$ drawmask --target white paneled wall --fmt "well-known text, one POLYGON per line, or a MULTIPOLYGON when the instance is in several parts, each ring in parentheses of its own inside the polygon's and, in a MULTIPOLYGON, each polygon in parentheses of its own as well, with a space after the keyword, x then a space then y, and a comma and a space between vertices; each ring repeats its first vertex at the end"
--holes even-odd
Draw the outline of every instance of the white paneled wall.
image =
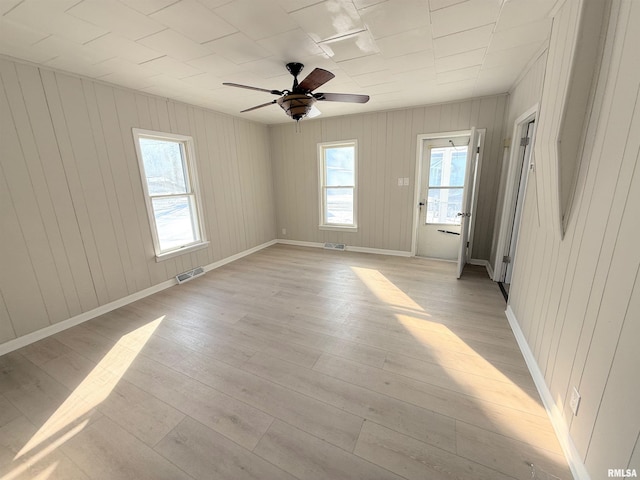
POLYGON ((274 171, 278 237, 292 240, 312 242, 339 242, 354 246, 401 251, 411 251, 417 138, 419 134, 466 130, 474 126, 487 129, 482 167, 472 257, 489 260, 502 156, 503 124, 508 96, 495 96, 459 102, 401 110, 305 121, 300 124, 301 133, 297 133, 294 125, 290 123, 270 127, 271 148, 274 171), (319 211, 317 143, 355 138, 358 142, 358 231, 348 233, 319 230, 319 211), (397 177, 410 177, 410 187, 398 187, 397 177), (284 227, 286 235, 281 234, 284 227))
POLYGON ((195 107, 7 60, 0 59, 0 203, 0 272, 0 343, 19 337, 158 284, 194 266, 209 264, 274 239, 275 214, 267 127, 195 107), (194 138, 209 248, 157 263, 155 259, 132 134, 133 127, 190 135, 194 138))
MULTIPOLYGON (((595 113, 588 124, 587 147, 582 159, 573 211, 563 239, 558 230, 558 181, 554 144, 559 126, 570 57, 575 36, 580 0, 566 0, 555 16, 541 102, 541 112, 535 149, 536 171, 528 185, 509 303, 543 374, 557 407, 563 415, 576 449, 593 479, 606 478, 609 468, 635 468, 639 470, 640 394, 638 343, 640 336, 640 248, 640 170, 637 165, 640 154, 640 58, 636 49, 640 42, 640 3, 630 0, 614 1, 605 50, 606 66, 598 83, 595 113), (568 408, 571 391, 575 385, 583 396, 577 417, 568 408)), ((519 86, 512 96, 520 95, 519 86)))

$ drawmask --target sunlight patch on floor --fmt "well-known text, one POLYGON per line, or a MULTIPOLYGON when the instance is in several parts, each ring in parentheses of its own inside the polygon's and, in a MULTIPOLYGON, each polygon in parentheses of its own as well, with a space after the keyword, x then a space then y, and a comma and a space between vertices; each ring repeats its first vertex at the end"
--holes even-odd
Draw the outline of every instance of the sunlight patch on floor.
MULTIPOLYGON (((0 480, 12 480, 20 475, 31 466, 43 459, 71 438, 81 432, 89 422, 90 413, 104 401, 111 393, 165 317, 162 316, 123 336, 119 340, 23 447, 15 457, 14 462, 23 459, 23 463, 4 476, 0 480), (22 458, 31 454, 27 460, 22 458)), ((37 478, 46 479, 54 469, 49 466, 39 474, 37 478)))
MULTIPOLYGON (((446 373, 471 396, 485 400, 487 391, 482 385, 482 375, 475 384, 469 381, 469 374, 476 375, 481 372, 481 374, 504 383, 505 398, 512 396, 528 411, 546 417, 546 412, 536 399, 516 384, 492 364, 479 354, 445 325, 433 320, 433 317, 378 270, 351 266, 352 270, 378 299, 386 303, 396 311, 394 315, 398 323, 421 345, 428 349, 429 357, 435 359, 446 373), (469 359, 469 365, 465 366, 460 360, 462 358, 469 359), (472 367, 473 371, 468 370, 472 367)), ((501 427, 514 437, 526 442, 531 439, 532 432, 525 432, 505 421, 501 427)))

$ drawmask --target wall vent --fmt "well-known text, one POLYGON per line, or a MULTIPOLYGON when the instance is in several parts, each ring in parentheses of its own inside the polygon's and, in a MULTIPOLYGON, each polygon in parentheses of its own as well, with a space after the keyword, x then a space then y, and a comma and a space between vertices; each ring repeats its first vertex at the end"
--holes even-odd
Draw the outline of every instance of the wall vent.
POLYGON ((345 244, 337 243, 325 243, 323 248, 326 249, 331 249, 344 251, 346 249, 346 245, 345 244))
POLYGON ((184 283, 192 279, 202 275, 205 273, 203 267, 197 267, 193 269, 179 274, 175 277, 179 284, 184 283))

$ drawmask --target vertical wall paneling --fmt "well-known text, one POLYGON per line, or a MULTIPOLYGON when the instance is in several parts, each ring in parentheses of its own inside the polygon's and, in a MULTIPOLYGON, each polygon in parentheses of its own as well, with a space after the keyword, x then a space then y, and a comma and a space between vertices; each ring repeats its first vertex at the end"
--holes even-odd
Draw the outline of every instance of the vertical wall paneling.
MULTIPOLYGON (((640 32, 632 26, 640 24, 640 5, 628 0, 613 1, 604 50, 604 67, 600 73, 592 107, 587 114, 586 134, 581 132, 584 143, 571 213, 563 238, 558 233, 559 180, 556 165, 556 144, 569 77, 568 67, 575 52, 576 30, 583 0, 567 0, 556 13, 546 64, 535 150, 536 170, 527 189, 519 243, 510 295, 510 306, 545 377, 545 381, 558 408, 562 412, 578 454, 593 478, 605 478, 608 468, 636 467, 640 421, 637 339, 640 335, 639 287, 640 253, 636 247, 640 231, 640 171, 637 166, 640 153, 640 59, 635 48, 640 42, 640 32), (574 416, 567 405, 574 385, 583 397, 578 415, 574 416)), ((534 66, 529 74, 531 82, 524 78, 511 94, 511 100, 530 97, 526 92, 539 76, 540 68, 534 66)), ((508 118, 518 113, 516 103, 510 103, 508 118)))
POLYGON ((275 239, 275 213, 268 127, 203 109, 74 76, 0 59, 0 197, 1 240, 0 267, 0 343, 17 338, 157 285, 194 266, 210 264, 275 239), (156 263, 132 131, 136 127, 193 136, 203 204, 202 211, 210 247, 156 263))
POLYGON ((472 258, 489 259, 491 247, 499 177, 501 168, 503 124, 506 111, 507 97, 503 95, 446 104, 409 109, 306 121, 301 124, 301 133, 297 133, 290 123, 270 127, 271 150, 274 169, 274 182, 278 219, 277 236, 282 237, 281 228, 287 228, 287 239, 312 242, 339 241, 348 245, 410 252, 414 233, 413 226, 416 149, 417 134, 469 129, 472 125, 487 130, 482 168, 472 258), (359 147, 358 170, 358 232, 319 231, 316 145, 320 142, 336 141, 356 138, 359 147), (408 187, 399 187, 396 179, 405 177, 411 179, 408 187))

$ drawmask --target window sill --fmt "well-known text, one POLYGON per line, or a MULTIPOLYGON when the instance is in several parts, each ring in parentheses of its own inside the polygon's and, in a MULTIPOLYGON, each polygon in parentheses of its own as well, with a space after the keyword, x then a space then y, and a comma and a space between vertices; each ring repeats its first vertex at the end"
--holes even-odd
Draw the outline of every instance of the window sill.
POLYGON ((328 225, 320 225, 318 226, 319 230, 336 231, 357 232, 359 227, 355 226, 348 226, 328 225))
POLYGON ((156 255, 156 262, 164 261, 177 256, 189 253, 209 247, 209 241, 205 241, 200 243, 187 246, 179 249, 164 253, 156 255))

